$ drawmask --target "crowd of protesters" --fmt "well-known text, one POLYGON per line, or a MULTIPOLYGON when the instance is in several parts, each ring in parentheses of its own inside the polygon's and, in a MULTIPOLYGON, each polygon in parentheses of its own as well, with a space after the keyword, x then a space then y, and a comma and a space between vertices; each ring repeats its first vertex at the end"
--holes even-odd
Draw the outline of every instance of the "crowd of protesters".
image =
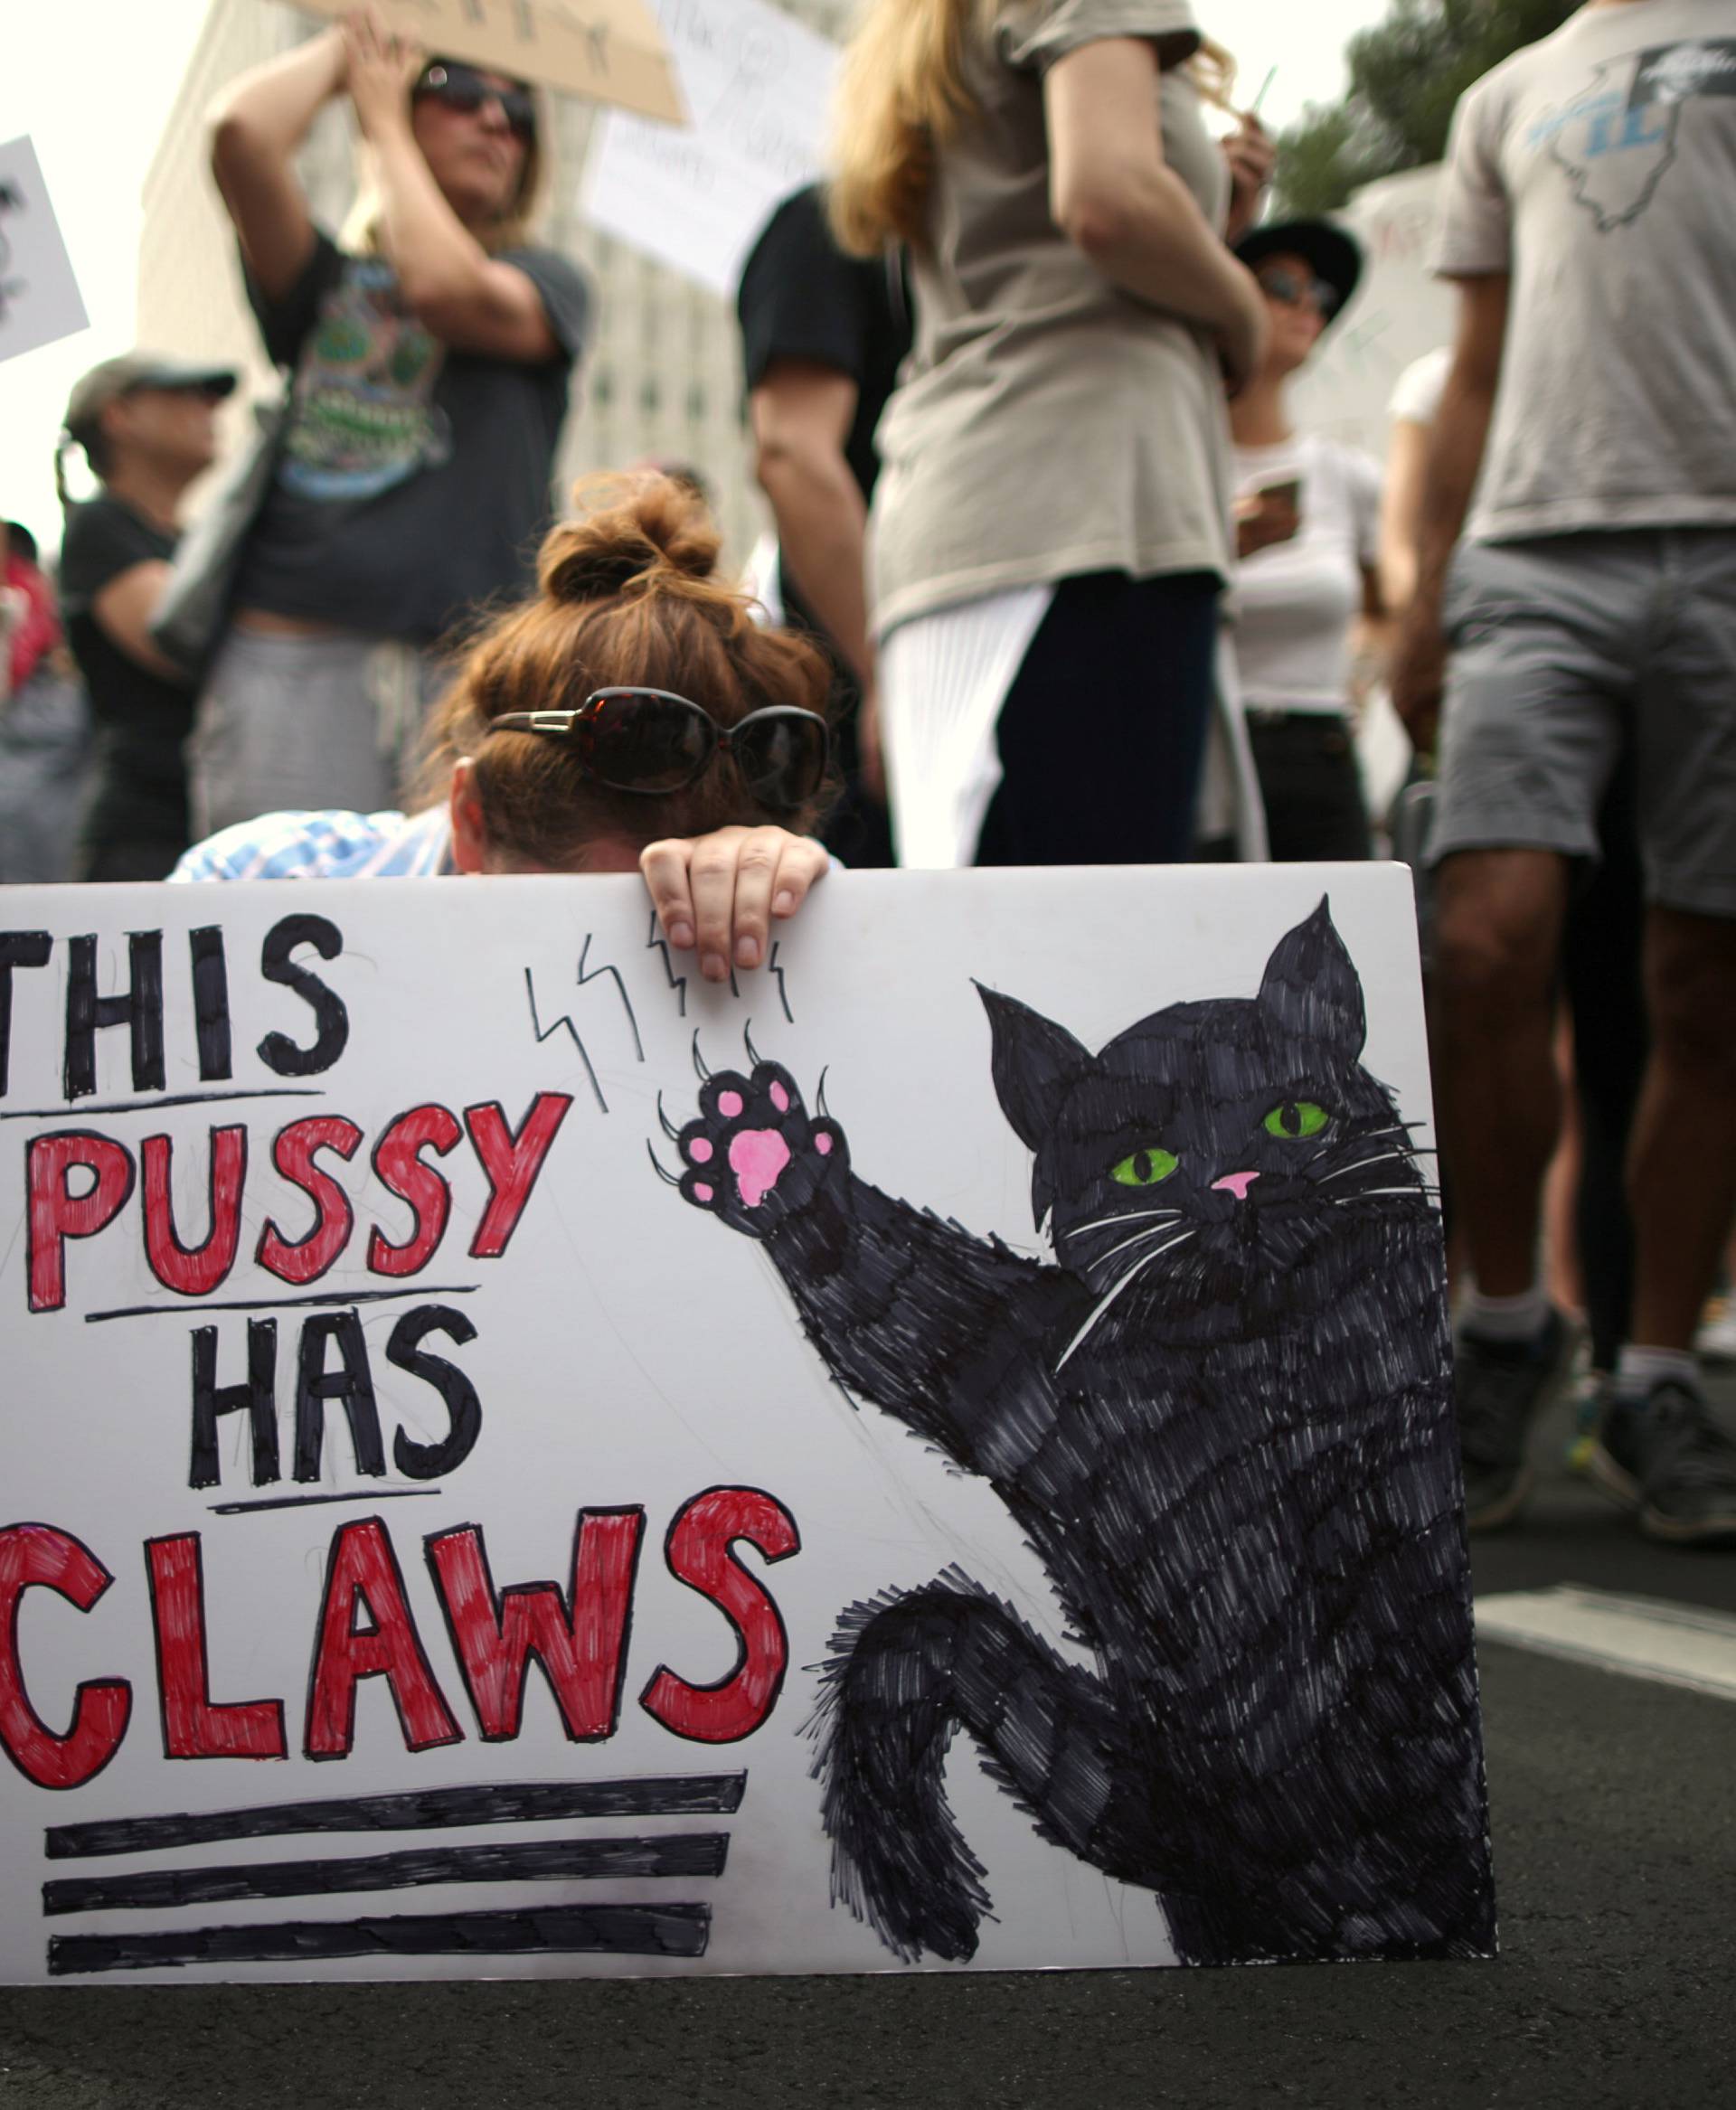
POLYGON ((1457 1393, 1472 1530, 1516 1522, 1530 1493, 1532 1424, 1569 1355, 1568 1295, 1589 1314, 1582 1461, 1657 1540, 1736 1543, 1736 1446, 1704 1403, 1694 1344, 1736 1216, 1736 110, 1719 0, 1595 0, 1466 95, 1452 130, 1437 266, 1458 301, 1458 334, 1400 383, 1388 465, 1296 426, 1288 389, 1358 284, 1357 245, 1326 221, 1262 219, 1273 149, 1185 0, 870 0, 846 57, 832 178, 780 205, 746 262, 738 294, 754 466, 775 526, 750 598, 726 581, 701 495, 644 474, 548 537, 551 466, 593 305, 582 274, 533 237, 547 167, 541 95, 516 80, 410 49, 365 10, 235 82, 212 113, 212 165, 284 401, 184 542, 183 495, 211 465, 229 372, 137 353, 93 368, 69 401, 61 450, 83 452, 97 495, 70 507, 55 595, 23 531, 5 542, 0 798, 21 817, 2 876, 104 880, 645 867, 675 942, 700 945, 708 975, 752 963, 824 867, 816 831, 847 864, 1181 862, 1203 852, 1213 742, 1259 843, 1281 860, 1365 859, 1380 824, 1420 868, 1449 1230, 1459 1255, 1457 1393), (294 156, 323 105, 352 104, 364 155, 356 208, 341 234, 314 225, 294 156), (1356 761, 1355 721, 1370 680, 1386 679, 1417 758, 1393 815, 1369 813, 1356 761), (1578 1202, 1545 1211, 1551 1162, 1578 1202))

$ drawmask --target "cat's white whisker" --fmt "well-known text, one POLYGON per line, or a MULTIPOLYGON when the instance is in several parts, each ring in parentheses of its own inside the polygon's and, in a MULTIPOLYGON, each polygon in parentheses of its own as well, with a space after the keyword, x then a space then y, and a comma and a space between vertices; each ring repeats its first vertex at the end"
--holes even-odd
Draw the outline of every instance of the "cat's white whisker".
POLYGON ((1364 1199, 1400 1195, 1429 1197, 1438 1193, 1438 1190, 1420 1182, 1414 1185, 1361 1189, 1344 1197, 1326 1197, 1335 1206, 1348 1206, 1364 1199))
POLYGON ((1117 1228, 1136 1222, 1163 1219, 1176 1219, 1186 1213, 1184 1210, 1173 1209, 1119 1212, 1085 1224, 1067 1226, 1063 1235, 1069 1238, 1104 1228, 1117 1228))
POLYGON ((1320 1183, 1344 1176, 1375 1164, 1408 1158, 1410 1154, 1408 1150, 1394 1150, 1359 1161, 1354 1164, 1338 1168, 1320 1177, 1320 1183))
POLYGON ((1104 1267, 1109 1259, 1130 1248, 1163 1236, 1171 1228, 1175 1218, 1184 1212, 1176 1211, 1171 1214, 1171 1222, 1154 1224, 1118 1243, 1099 1256, 1083 1263, 1085 1267, 1094 1271, 1104 1267))
POLYGON ((1055 1369, 1057 1375, 1116 1299, 1149 1266, 1165 1253, 1197 1236, 1197 1228, 1190 1228, 1135 1263, 1096 1305, 1058 1361, 1055 1369))

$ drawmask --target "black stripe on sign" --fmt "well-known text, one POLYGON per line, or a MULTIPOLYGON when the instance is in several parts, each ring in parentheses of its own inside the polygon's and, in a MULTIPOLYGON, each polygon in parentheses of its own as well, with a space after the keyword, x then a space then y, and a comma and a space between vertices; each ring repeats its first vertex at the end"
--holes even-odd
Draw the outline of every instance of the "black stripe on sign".
POLYGON ((607 1904, 445 1915, 370 1917, 352 1922, 293 1921, 268 1925, 210 1927, 164 1934, 52 1936, 48 1947, 48 1973, 54 1977, 193 1964, 222 1965, 259 1962, 304 1963, 363 1957, 589 1954, 697 1958, 704 1955, 709 1934, 710 1907, 684 1903, 669 1905, 607 1904))
POLYGON ((605 1878, 716 1877, 723 1871, 729 1839, 724 1833, 690 1833, 656 1837, 571 1841, 423 1850, 360 1857, 159 1870, 128 1875, 52 1880, 42 1885, 43 1910, 48 1917, 102 1909, 157 1909, 249 1899, 391 1889, 434 1884, 605 1878))
POLYGON ((447 1788, 394 1794, 300 1802, 215 1812, 88 1822, 48 1828, 43 1838, 47 1859, 68 1859, 129 1853, 245 1838, 360 1831, 429 1829, 523 1822, 733 1813, 741 1804, 748 1776, 744 1773, 632 1778, 584 1783, 541 1783, 447 1788))

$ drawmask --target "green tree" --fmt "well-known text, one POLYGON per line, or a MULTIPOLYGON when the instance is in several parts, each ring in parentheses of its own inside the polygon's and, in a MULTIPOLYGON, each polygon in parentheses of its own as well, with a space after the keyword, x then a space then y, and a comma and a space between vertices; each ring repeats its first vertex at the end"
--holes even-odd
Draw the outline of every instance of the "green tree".
POLYGON ((1301 119, 1280 135, 1276 208, 1282 213, 1314 214, 1340 208, 1354 189, 1381 176, 1438 161, 1444 152, 1452 112, 1462 92, 1509 53, 1549 33, 1575 12, 1581 0, 1393 0, 1384 21, 1354 37, 1348 50, 1350 88, 1343 102, 1308 108, 1301 119))

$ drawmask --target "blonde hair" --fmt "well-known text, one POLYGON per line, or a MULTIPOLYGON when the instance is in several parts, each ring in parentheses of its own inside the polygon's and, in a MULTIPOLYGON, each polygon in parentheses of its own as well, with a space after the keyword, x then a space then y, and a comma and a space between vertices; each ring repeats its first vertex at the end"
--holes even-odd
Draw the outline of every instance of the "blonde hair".
MULTIPOLYGON (((540 85, 524 83, 535 107, 535 130, 527 146, 518 184, 504 212, 493 221, 470 231, 491 255, 524 246, 534 239, 552 189, 552 156, 550 148, 553 114, 552 100, 540 85)), ((366 141, 358 137, 355 150, 356 193, 341 229, 338 246, 351 255, 377 255, 382 250, 383 210, 373 151, 366 141)))
MULTIPOLYGON (((928 245, 928 205, 937 154, 977 110, 967 77, 967 49, 973 35, 986 40, 1006 0, 866 0, 841 64, 835 107, 833 168, 828 189, 828 212, 835 236, 847 252, 872 257, 898 241, 920 249, 928 245)), ((1203 37, 1184 68, 1203 99, 1228 110, 1235 62, 1222 47, 1203 37)))

